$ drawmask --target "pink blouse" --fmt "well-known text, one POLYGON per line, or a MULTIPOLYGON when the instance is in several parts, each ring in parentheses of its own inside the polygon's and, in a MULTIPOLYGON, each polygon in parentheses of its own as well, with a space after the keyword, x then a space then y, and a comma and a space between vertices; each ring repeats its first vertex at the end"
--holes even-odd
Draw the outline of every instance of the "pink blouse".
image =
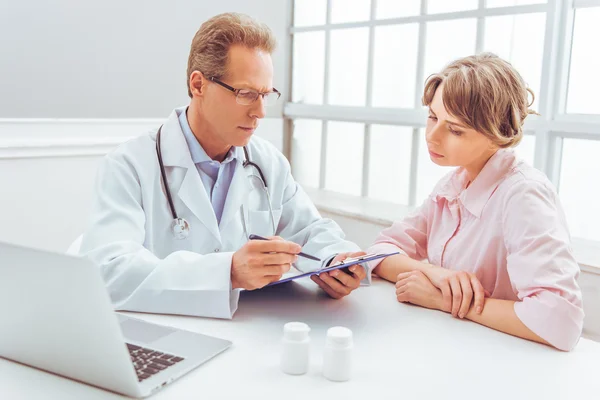
MULTIPOLYGON (((474 181, 466 188, 468 181, 466 171, 460 167, 439 181, 428 199, 410 215, 383 231, 367 252, 381 252, 400 251, 414 259, 427 260, 432 264, 453 270, 464 270, 474 273, 493 298, 516 301, 514 308, 516 314, 525 325, 540 337, 559 349, 570 350, 575 346, 581 334, 584 315, 582 308, 581 292, 577 282, 579 267, 573 255, 566 220, 556 191, 544 174, 519 160, 511 150, 499 150, 487 163, 474 181)), ((371 270, 377 265, 376 261, 369 264, 371 270)))

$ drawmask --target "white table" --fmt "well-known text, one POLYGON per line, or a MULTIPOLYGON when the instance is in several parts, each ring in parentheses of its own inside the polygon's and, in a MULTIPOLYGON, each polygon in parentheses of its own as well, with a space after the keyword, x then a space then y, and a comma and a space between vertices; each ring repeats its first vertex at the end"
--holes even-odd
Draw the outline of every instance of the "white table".
MULTIPOLYGON (((232 348, 159 392, 151 399, 370 399, 390 398, 402 399, 600 399, 600 344, 582 338, 574 352, 567 353, 500 333, 468 321, 457 320, 447 314, 395 302, 393 284, 377 280, 369 287, 361 288, 342 300, 332 300, 316 289, 312 281, 306 280, 259 291, 243 293, 238 311, 232 321, 160 315, 135 314, 147 320, 225 338, 235 342, 232 348), (340 324, 352 329, 355 336, 355 374, 349 382, 341 383, 330 382, 321 376, 322 356, 326 329, 340 324), (279 345, 283 324, 290 321, 302 321, 311 325, 312 351, 310 372, 303 376, 287 376, 278 370, 279 345)), ((0 399, 117 399, 121 396, 4 360, 0 358, 0 399)))

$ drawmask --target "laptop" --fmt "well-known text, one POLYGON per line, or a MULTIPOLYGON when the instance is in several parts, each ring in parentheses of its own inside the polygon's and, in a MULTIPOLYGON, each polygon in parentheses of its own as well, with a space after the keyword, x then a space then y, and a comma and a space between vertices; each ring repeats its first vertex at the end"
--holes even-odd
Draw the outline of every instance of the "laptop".
POLYGON ((211 359, 231 346, 231 341, 150 323, 114 312, 111 302, 98 268, 85 258, 42 251, 0 242, 0 357, 12 360, 101 388, 133 397, 147 397, 169 383, 211 359))

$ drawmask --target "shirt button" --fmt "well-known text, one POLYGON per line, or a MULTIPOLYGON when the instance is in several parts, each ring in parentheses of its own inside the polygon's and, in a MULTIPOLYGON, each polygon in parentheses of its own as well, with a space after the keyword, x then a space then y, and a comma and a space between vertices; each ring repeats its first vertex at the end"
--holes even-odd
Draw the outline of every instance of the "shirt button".
POLYGON ((214 251, 216 253, 217 253, 221 250, 219 248, 215 248, 214 251))

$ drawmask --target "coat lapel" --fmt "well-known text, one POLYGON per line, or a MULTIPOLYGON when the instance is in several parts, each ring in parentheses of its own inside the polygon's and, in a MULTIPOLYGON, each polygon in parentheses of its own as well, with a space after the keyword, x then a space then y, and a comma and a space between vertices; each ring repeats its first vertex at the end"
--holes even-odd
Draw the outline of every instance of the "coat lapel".
POLYGON ((235 171, 228 191, 221 221, 221 231, 237 216, 237 218, 242 218, 239 214, 241 207, 245 202, 252 187, 246 171, 243 166, 244 157, 242 148, 236 148, 236 162, 235 171))
MULTIPOLYGON (((178 117, 180 113, 185 111, 185 108, 175 109, 161 129, 161 150, 171 192, 175 199, 175 193, 193 214, 197 217, 211 234, 220 241, 221 239, 215 214, 198 171, 191 158, 188 146, 180 126, 178 117), (183 180, 177 169, 183 169, 183 180), (177 182, 181 183, 177 189, 177 182)), ((185 210, 176 210, 178 216, 185 218, 185 210)))

